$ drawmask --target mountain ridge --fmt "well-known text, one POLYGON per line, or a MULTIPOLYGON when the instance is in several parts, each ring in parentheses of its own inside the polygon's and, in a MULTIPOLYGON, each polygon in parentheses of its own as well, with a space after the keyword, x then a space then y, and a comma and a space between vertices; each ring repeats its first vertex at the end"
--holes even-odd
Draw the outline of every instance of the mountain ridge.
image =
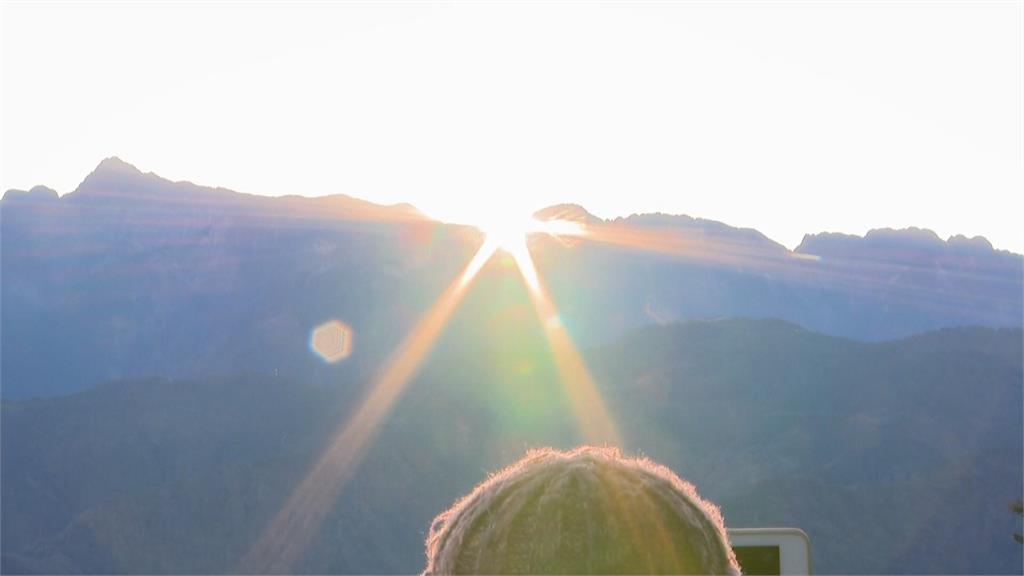
MULTIPOLYGON (((930 229, 913 227, 899 229, 887 228, 873 228, 863 235, 824 231, 806 234, 801 244, 791 250, 754 228, 736 227, 720 221, 682 214, 672 214, 660 212, 638 213, 605 219, 593 215, 581 205, 564 203, 552 205, 537 211, 538 215, 564 214, 568 211, 588 222, 601 222, 607 224, 692 227, 737 233, 750 242, 781 248, 789 252, 803 254, 815 254, 813 246, 840 240, 855 242, 872 241, 884 236, 910 242, 921 242, 924 237, 923 245, 932 245, 937 242, 981 250, 987 247, 993 252, 1022 256, 1009 250, 994 248, 988 239, 979 235, 969 238, 960 234, 954 234, 944 241, 930 229)), ((155 179, 162 183, 190 187, 206 193, 227 194, 252 198, 285 198, 310 200, 330 198, 336 201, 351 202, 423 215, 417 207, 405 202, 388 205, 380 204, 354 196, 340 193, 312 197, 299 194, 285 194, 270 196, 255 195, 226 188, 200 185, 187 180, 172 181, 152 172, 145 172, 115 155, 103 159, 74 190, 64 195, 57 195, 60 199, 85 191, 93 191, 117 181, 116 177, 127 178, 140 184, 155 179)), ((11 201, 28 193, 18 189, 8 189, 0 201, 11 201)), ((29 194, 38 189, 53 191, 41 184, 30 189, 29 194)))
POLYGON ((0 203, 21 203, 27 197, 75 203, 95 201, 98 197, 108 201, 134 201, 160 199, 165 201, 200 202, 207 208, 235 207, 242 202, 254 202, 266 208, 282 207, 286 204, 303 204, 311 206, 339 206, 344 210, 359 212, 375 212, 384 211, 413 218, 426 218, 417 208, 408 203, 380 204, 345 194, 337 193, 313 197, 291 194, 264 196, 242 192, 226 188, 197 184, 189 180, 170 180, 152 172, 145 172, 116 156, 104 158, 72 191, 61 195, 46 186, 38 185, 27 192, 19 189, 8 189, 0 199, 0 203))
MULTIPOLYGON (((1006 504, 1019 493, 1021 478, 1021 329, 958 329, 932 332, 904 341, 853 343, 769 318, 693 322, 633 332, 611 346, 581 350, 626 442, 622 449, 667 464, 722 508, 727 527, 793 525, 809 532, 818 573, 1010 573, 1020 564, 1021 548, 1011 539, 1016 520, 1006 504), (933 516, 941 504, 942 522, 933 516)), ((326 440, 367 388, 355 375, 341 375, 336 386, 315 386, 291 375, 259 374, 196 378, 128 380, 57 398, 1 402, 4 565, 39 571, 218 573, 230 571, 314 462, 326 440)), ((323 530, 294 571, 302 573, 412 573, 422 566, 422 541, 431 518, 491 471, 516 459, 528 445, 571 446, 580 442, 554 364, 539 357, 529 377, 504 371, 532 354, 510 345, 483 359, 456 347, 429 360, 401 398, 331 511, 323 530)))
POLYGON ((944 240, 933 231, 927 228, 910 227, 902 229, 884 228, 873 228, 863 235, 829 232, 823 232, 805 235, 802 242, 792 251, 796 253, 827 255, 839 249, 872 250, 881 251, 900 243, 924 253, 932 253, 944 251, 954 253, 994 254, 1008 256, 1022 256, 1009 250, 995 248, 988 239, 980 235, 970 237, 960 234, 954 234, 944 240))
MULTIPOLYGON (((2 303, 2 393, 6 398, 55 394, 117 378, 202 375, 244 365, 260 370, 286 367, 314 381, 329 381, 336 371, 374 365, 433 303, 480 248, 481 231, 468 226, 439 223, 410 208, 381 206, 348 197, 264 197, 168 181, 111 158, 75 192, 61 197, 43 187, 30 194, 9 193, 0 204, 2 303), (310 331, 331 317, 341 319, 358 334, 359 351, 339 366, 320 364, 307 347, 310 331), (54 363, 51 350, 61 350, 63 361, 54 363)), ((650 323, 722 317, 775 317, 824 333, 861 340, 887 340, 948 325, 1020 326, 1024 258, 991 251, 979 241, 978 250, 951 248, 919 230, 920 242, 880 249, 894 234, 872 234, 867 251, 851 250, 844 242, 823 256, 801 257, 753 230, 687 216, 641 215, 600 221, 579 205, 556 205, 537 214, 588 222, 590 237, 553 240, 538 234, 529 249, 562 319, 580 346, 599 345, 650 323)), ((496 312, 493 294, 530 307, 513 264, 499 252, 481 271, 465 302, 483 322, 496 312)))

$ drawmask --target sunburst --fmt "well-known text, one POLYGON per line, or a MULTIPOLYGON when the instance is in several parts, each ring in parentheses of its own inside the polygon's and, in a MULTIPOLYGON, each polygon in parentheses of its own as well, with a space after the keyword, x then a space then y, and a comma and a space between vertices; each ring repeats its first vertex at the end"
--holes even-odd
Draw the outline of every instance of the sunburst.
POLYGON ((558 237, 583 235, 580 223, 560 220, 540 220, 527 216, 495 219, 475 224, 485 235, 483 243, 463 270, 425 314, 380 372, 362 403, 349 419, 338 427, 325 451, 243 559, 240 568, 246 572, 288 572, 316 534, 344 485, 351 477, 384 419, 428 354, 475 278, 493 256, 502 250, 512 256, 523 278, 551 349, 582 435, 588 443, 619 444, 617 430, 590 375, 568 333, 559 321, 555 305, 549 297, 535 265, 527 243, 530 236, 542 234, 558 237))

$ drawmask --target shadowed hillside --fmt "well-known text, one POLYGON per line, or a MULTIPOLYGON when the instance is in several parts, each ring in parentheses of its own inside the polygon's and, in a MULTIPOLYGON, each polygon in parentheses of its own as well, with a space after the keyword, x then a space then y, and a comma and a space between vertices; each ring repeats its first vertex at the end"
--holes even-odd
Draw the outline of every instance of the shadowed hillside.
MULTIPOLYGON (((811 534, 816 570, 823 573, 1015 573, 1023 560, 1009 503, 1019 497, 1022 478, 1022 334, 1020 330, 950 329, 883 343, 860 343, 813 333, 779 320, 725 320, 650 327, 585 355, 626 440, 626 448, 670 465, 721 506, 728 526, 797 525, 811 534)), ((188 380, 124 381, 66 397, 3 403, 3 546, 5 570, 184 573, 230 572, 317 456, 332 428, 348 415, 367 384, 357 378, 341 378, 332 387, 313 386, 284 374, 276 378, 256 375, 188 380)), ((472 338, 476 303, 469 302, 397 405, 296 570, 307 572, 411 573, 423 566, 422 542, 430 519, 492 470, 517 458, 528 445, 571 446, 580 440, 549 355, 537 354, 538 328, 511 315, 493 319, 491 338, 472 338)))

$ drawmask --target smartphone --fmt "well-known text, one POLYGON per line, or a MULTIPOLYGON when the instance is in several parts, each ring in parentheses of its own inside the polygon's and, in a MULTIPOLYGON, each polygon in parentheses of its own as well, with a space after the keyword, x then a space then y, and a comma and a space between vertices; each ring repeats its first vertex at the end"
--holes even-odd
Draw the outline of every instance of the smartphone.
POLYGON ((806 533, 796 528, 742 528, 728 530, 729 539, 744 576, 775 575, 811 575, 811 567, 810 540, 806 533))

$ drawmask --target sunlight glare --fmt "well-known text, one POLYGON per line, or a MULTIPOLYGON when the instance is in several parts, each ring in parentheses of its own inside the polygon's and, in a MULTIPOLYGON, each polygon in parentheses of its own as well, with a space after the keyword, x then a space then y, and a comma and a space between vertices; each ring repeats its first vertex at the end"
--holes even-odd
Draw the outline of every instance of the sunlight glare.
POLYGON ((553 303, 544 287, 538 280, 537 286, 530 290, 531 299, 553 354, 557 369, 565 386, 578 425, 585 441, 590 444, 620 446, 622 441, 616 425, 604 402, 603 398, 572 339, 561 320, 553 303))
POLYGON ((512 256, 530 291, 534 292, 540 289, 540 283, 538 273, 534 264, 526 243, 526 238, 522 237, 517 243, 505 248, 512 256))
POLYGON ((415 374, 460 302, 470 283, 495 250, 485 243, 458 277, 452 282, 411 331, 379 374, 368 394, 354 414, 339 426, 327 448, 312 469, 297 487, 240 563, 240 571, 247 573, 288 573, 318 532, 346 482, 352 477, 370 442, 408 382, 415 374))
MULTIPOLYGON (((620 445, 618 431, 578 351, 558 317, 557 310, 545 291, 527 244, 529 235, 541 233, 553 236, 583 235, 583 228, 575 222, 554 220, 540 221, 533 218, 494 219, 486 225, 477 225, 486 235, 485 240, 469 262, 413 329, 381 372, 363 402, 351 417, 339 426, 326 450, 242 560, 240 566, 243 572, 288 572, 318 532, 346 482, 352 477, 368 446, 389 411, 419 367, 459 304, 471 283, 495 253, 501 249, 511 255, 525 282, 552 351, 582 433, 588 443, 620 445)), ((337 326, 328 322, 324 332, 317 332, 326 343, 343 348, 349 340, 338 337, 337 326)))
POLYGON ((533 218, 512 216, 504 218, 494 218, 480 223, 476 226, 485 233, 488 242, 492 242, 500 249, 513 253, 519 244, 523 243, 526 237, 535 231, 536 226, 533 218))
POLYGON ((550 220, 533 220, 533 227, 536 232, 542 232, 551 236, 559 237, 561 236, 574 237, 583 236, 585 233, 585 228, 583 223, 564 219, 554 219, 550 220))
POLYGON ((539 220, 533 217, 521 217, 513 216, 506 218, 491 218, 475 225, 486 235, 485 246, 479 253, 483 260, 477 266, 482 266, 493 253, 500 250, 511 255, 530 290, 535 292, 540 286, 539 277, 527 245, 529 237, 536 234, 546 234, 553 237, 566 236, 583 236, 583 228, 581 224, 566 220, 539 220))
POLYGON ((537 315, 555 359, 556 365, 569 397, 580 430, 587 443, 621 445, 621 437, 597 387, 572 339, 562 323, 555 306, 544 287, 528 247, 527 241, 530 235, 541 233, 554 237, 567 236, 584 236, 585 229, 582 223, 561 219, 545 220, 511 218, 477 226, 487 235, 481 253, 487 253, 486 259, 496 250, 503 250, 512 256, 526 284, 537 315))
POLYGON ((554 357, 555 363, 567 392, 577 423, 586 443, 598 445, 621 445, 621 438, 617 428, 592 377, 572 339, 561 320, 556 307, 542 283, 525 241, 525 237, 517 244, 510 251, 528 287, 532 303, 554 357))

